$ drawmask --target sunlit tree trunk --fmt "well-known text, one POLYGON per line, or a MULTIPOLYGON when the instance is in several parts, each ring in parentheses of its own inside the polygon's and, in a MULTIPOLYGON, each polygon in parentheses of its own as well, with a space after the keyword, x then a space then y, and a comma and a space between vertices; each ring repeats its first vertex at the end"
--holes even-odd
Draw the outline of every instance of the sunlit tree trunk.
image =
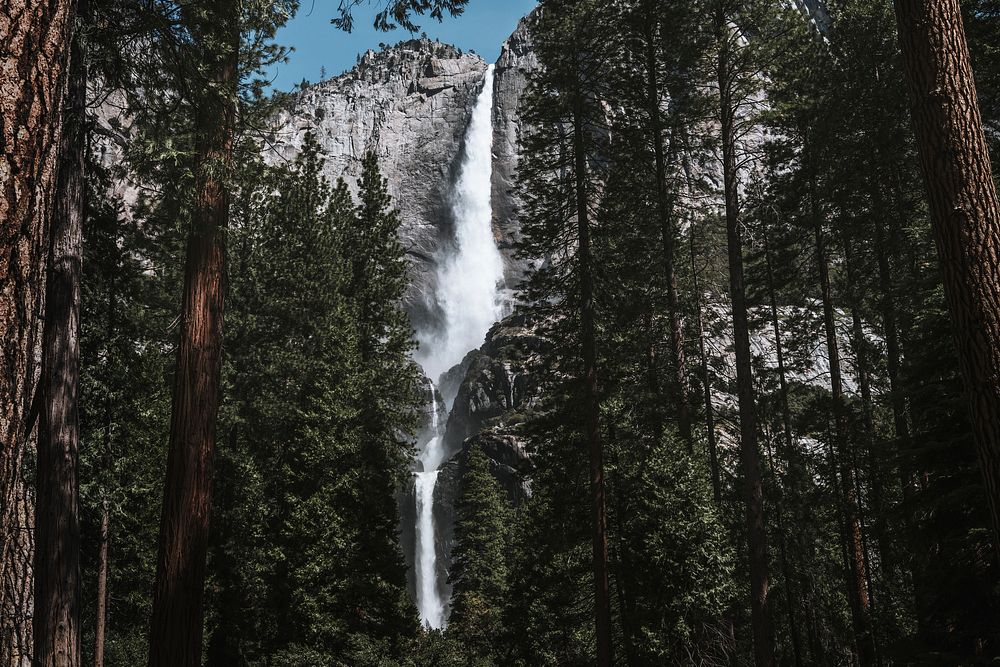
POLYGON ((238 80, 239 15, 236 0, 220 0, 207 9, 192 7, 188 22, 210 79, 197 103, 196 121, 197 135, 192 229, 189 233, 167 466, 150 631, 149 667, 197 667, 201 664, 204 584, 209 533, 213 467, 222 355, 222 335, 225 282, 225 236, 229 214, 229 194, 226 178, 231 167, 235 122, 235 104, 238 80))

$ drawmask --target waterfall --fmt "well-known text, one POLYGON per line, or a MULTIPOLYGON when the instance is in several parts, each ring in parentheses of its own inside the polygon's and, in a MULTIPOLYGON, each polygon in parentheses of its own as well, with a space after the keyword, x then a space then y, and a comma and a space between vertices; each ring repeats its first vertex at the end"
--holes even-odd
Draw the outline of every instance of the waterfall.
POLYGON ((415 473, 416 539, 416 550, 414 562, 417 575, 417 605, 421 620, 432 629, 440 629, 444 623, 444 604, 439 591, 437 577, 436 536, 433 512, 434 491, 443 454, 436 399, 436 388, 432 382, 430 389, 431 419, 431 438, 425 445, 418 459, 423 470, 415 473))
POLYGON ((414 489, 416 515, 414 560, 417 605, 421 620, 428 628, 437 629, 445 626, 447 602, 442 593, 445 587, 439 577, 434 510, 434 493, 440 466, 447 457, 439 424, 434 382, 444 373, 459 363, 468 352, 481 346, 490 327, 503 316, 504 307, 501 292, 504 276, 503 260, 493 235, 491 198, 492 178, 492 142, 493 68, 490 64, 485 74, 482 89, 475 103, 465 138, 463 157, 451 197, 451 210, 454 223, 454 242, 446 244, 437 255, 436 291, 433 296, 441 314, 441 324, 434 332, 419 332, 420 347, 416 357, 431 381, 431 433, 419 456, 420 471, 415 473, 414 489))
POLYGON ((486 70, 482 89, 475 104, 465 138, 464 155, 451 198, 451 210, 454 223, 454 244, 446 244, 438 256, 435 300, 443 317, 439 330, 421 336, 421 347, 418 358, 428 377, 436 381, 440 376, 462 360, 465 354, 481 345, 489 328, 502 317, 503 304, 500 291, 504 278, 503 260, 493 234, 491 197, 492 179, 492 147, 493 65, 486 70))

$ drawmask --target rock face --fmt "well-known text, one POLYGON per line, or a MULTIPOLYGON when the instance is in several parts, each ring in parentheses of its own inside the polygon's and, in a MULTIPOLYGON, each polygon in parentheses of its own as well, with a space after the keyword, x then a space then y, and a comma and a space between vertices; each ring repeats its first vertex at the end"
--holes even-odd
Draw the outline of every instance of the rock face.
MULTIPOLYGON (((292 96, 287 107, 278 114, 265 146, 266 159, 273 164, 293 160, 300 153, 307 132, 315 136, 325 161, 324 174, 332 180, 342 178, 355 190, 362 158, 367 149, 374 149, 402 218, 400 236, 413 268, 405 305, 416 330, 433 330, 435 272, 441 249, 452 237, 451 191, 462 156, 464 136, 488 65, 476 54, 464 54, 453 46, 416 38, 376 52, 365 52, 351 71, 308 87, 292 96)), ((521 142, 526 131, 521 118, 521 102, 532 72, 538 67, 530 34, 534 13, 528 15, 504 44, 495 68, 493 113, 494 139, 492 190, 494 232, 505 261, 506 288, 512 289, 524 274, 524 265, 513 258, 514 245, 519 237, 519 200, 513 189, 521 142)))
POLYGON ((301 90, 279 114, 266 148, 266 157, 272 164, 296 158, 309 131, 315 136, 325 160, 324 173, 332 180, 342 177, 353 190, 360 174, 361 159, 367 150, 375 149, 390 191, 402 214, 401 239, 412 264, 412 279, 405 303, 415 328, 426 324, 431 310, 424 296, 433 294, 435 253, 452 228, 449 194, 473 105, 482 83, 487 64, 477 55, 462 53, 453 47, 426 39, 417 39, 399 43, 380 52, 366 51, 352 71, 301 90))
POLYGON ((495 69, 493 120, 494 132, 493 144, 494 158, 492 177, 493 224, 498 244, 505 257, 507 286, 515 286, 524 275, 524 265, 513 258, 513 248, 520 235, 519 211, 521 202, 515 190, 515 182, 522 139, 530 130, 523 121, 521 111, 523 97, 533 73, 539 66, 531 34, 531 26, 540 10, 536 10, 521 20, 517 28, 503 45, 495 69))
POLYGON ((516 504, 530 493, 523 476, 530 470, 530 461, 518 428, 525 415, 537 406, 542 378, 538 371, 538 355, 549 346, 549 342, 538 335, 521 316, 513 315, 496 324, 489 333, 483 346, 472 354, 449 416, 445 437, 446 451, 457 453, 459 471, 465 454, 473 447, 480 447, 490 460, 490 470, 506 490, 511 501, 516 504))

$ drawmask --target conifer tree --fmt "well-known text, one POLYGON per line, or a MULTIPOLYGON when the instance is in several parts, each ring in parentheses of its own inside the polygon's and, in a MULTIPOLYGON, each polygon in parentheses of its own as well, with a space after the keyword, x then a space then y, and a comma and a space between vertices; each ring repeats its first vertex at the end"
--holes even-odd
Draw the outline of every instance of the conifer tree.
POLYGON ((933 5, 906 1, 895 2, 899 26, 900 44, 911 96, 913 120, 949 307, 953 323, 992 520, 995 549, 1000 559, 1000 451, 996 448, 1000 424, 1000 387, 995 371, 1000 362, 1000 324, 997 300, 1000 289, 996 278, 1000 259, 995 241, 1000 234, 1000 209, 958 0, 950 0, 933 5))
POLYGON ((456 638, 472 664, 487 664, 491 658, 499 662, 502 657, 501 648, 505 640, 503 611, 507 603, 507 588, 509 584, 509 573, 507 564, 509 537, 513 516, 504 493, 490 471, 488 458, 481 447, 473 445, 465 455, 460 488, 455 507, 455 533, 456 539, 449 576, 454 590, 448 633, 456 638))
POLYGON ((539 129, 527 145, 531 157, 525 161, 520 178, 527 196, 523 251, 530 255, 554 258, 551 265, 533 274, 524 292, 530 301, 544 294, 551 303, 554 299, 573 320, 573 335, 579 350, 578 388, 589 466, 596 657, 599 665, 612 664, 611 625, 606 496, 598 373, 596 267, 593 263, 592 230, 594 212, 598 204, 599 161, 606 123, 599 101, 607 62, 605 55, 613 50, 615 36, 606 22, 615 9, 591 1, 555 0, 545 4, 535 29, 543 75, 535 80, 529 114, 530 122, 539 129))

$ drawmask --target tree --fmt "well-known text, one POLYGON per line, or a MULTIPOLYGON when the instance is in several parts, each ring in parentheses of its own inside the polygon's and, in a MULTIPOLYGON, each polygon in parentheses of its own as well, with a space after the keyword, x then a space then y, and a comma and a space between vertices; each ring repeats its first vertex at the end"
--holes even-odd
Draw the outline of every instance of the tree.
POLYGON ((71 31, 76 3, 68 0, 41 5, 19 0, 7 0, 0 5, 0 14, 7 17, 0 29, 0 40, 5 45, 0 65, 7 74, 0 86, 2 105, 2 148, 0 152, 0 285, 0 338, 4 341, 0 382, 0 545, 0 645, 0 657, 12 659, 30 654, 30 641, 26 632, 25 602, 16 585, 30 582, 30 552, 23 549, 29 517, 24 516, 22 460, 33 429, 38 407, 33 407, 39 375, 36 359, 41 341, 49 235, 56 204, 58 154, 61 144, 61 119, 71 31))
POLYGON ((755 662, 758 667, 775 664, 773 629, 768 608, 768 552, 763 488, 758 440, 743 258, 742 228, 740 218, 739 143, 745 132, 757 93, 751 47, 743 45, 736 21, 749 21, 753 9, 745 3, 720 0, 711 4, 717 52, 715 61, 719 111, 719 139, 721 146, 731 303, 740 427, 740 455, 743 478, 750 565, 750 590, 755 662))
POLYGON ((896 7, 901 49, 912 101, 912 116, 948 303, 956 338, 965 389, 968 396, 978 454, 991 512, 995 550, 1000 559, 1000 379, 995 370, 1000 367, 1000 250, 996 245, 1000 234, 1000 208, 985 137, 958 0, 928 3, 911 0, 897 0, 896 7))
POLYGON ((503 612, 506 605, 509 574, 507 562, 509 539, 513 516, 507 504, 506 496, 490 471, 488 458, 480 446, 473 444, 465 454, 459 493, 455 506, 455 544, 449 576, 453 586, 452 611, 447 634, 455 637, 472 664, 488 664, 489 659, 500 660, 504 633, 503 612))
MULTIPOLYGON (((37 440, 34 577, 35 581, 33 627, 35 665, 73 667, 81 665, 80 584, 80 532, 77 473, 79 440, 80 317, 85 179, 85 153, 87 146, 87 78, 86 55, 81 27, 75 27, 64 110, 65 119, 59 161, 57 209, 52 219, 46 293, 46 308, 39 393, 42 401, 37 440)), ((80 3, 81 18, 86 15, 86 4, 80 3)))
POLYGON ((251 157, 239 170, 240 195, 235 199, 230 323, 227 334, 226 391, 220 430, 226 435, 217 473, 216 530, 212 546, 209 663, 224 666, 242 659, 314 664, 337 659, 362 665, 402 655, 417 632, 416 612, 406 593, 405 563, 396 535, 399 519, 395 497, 410 467, 410 434, 419 403, 410 329, 401 308, 405 259, 397 238, 398 221, 373 155, 367 157, 356 207, 344 182, 331 187, 322 175, 318 143, 308 134, 301 153, 291 167, 267 167, 251 157))
POLYGON ((536 79, 530 114, 532 124, 542 127, 527 149, 538 156, 522 169, 521 181, 540 188, 529 197, 525 225, 526 249, 537 256, 560 256, 557 265, 535 274, 527 294, 559 294, 572 314, 579 355, 579 399, 583 405, 582 424, 589 464, 596 655, 598 665, 611 665, 612 647, 605 478, 602 445, 600 391, 598 380, 597 318, 592 242, 592 212, 600 201, 596 163, 602 143, 601 128, 606 124, 599 101, 605 65, 603 58, 613 44, 601 27, 613 10, 590 1, 558 0, 545 4, 535 32, 544 75, 536 79), (563 276, 572 276, 572 288, 556 284, 563 276), (576 247, 568 252, 562 244, 568 236, 576 247))
POLYGON ((225 232, 228 222, 230 192, 226 182, 231 163, 235 126, 240 21, 236 0, 225 0, 210 7, 187 7, 185 18, 197 46, 193 54, 205 66, 205 93, 195 103, 196 146, 192 222, 188 243, 178 351, 157 570, 150 627, 149 667, 186 665, 192 667, 201 663, 202 606, 211 501, 212 473, 222 354, 225 260, 225 232))

